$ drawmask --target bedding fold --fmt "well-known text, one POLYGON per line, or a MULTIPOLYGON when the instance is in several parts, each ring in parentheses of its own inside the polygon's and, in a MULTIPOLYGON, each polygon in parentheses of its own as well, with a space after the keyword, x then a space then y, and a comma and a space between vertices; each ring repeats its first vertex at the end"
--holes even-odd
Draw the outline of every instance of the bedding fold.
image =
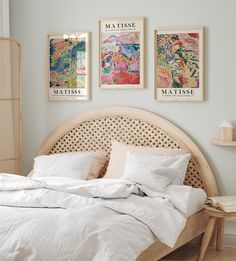
MULTIPOLYGON (((106 260, 117 255, 116 245, 127 246, 130 241, 134 240, 132 251, 127 255, 134 258, 129 260, 133 260, 157 238, 168 246, 173 247, 186 222, 184 213, 187 208, 191 187, 179 186, 170 187, 164 192, 152 191, 145 187, 127 180, 98 179, 89 181, 60 179, 60 181, 52 178, 36 179, 14 175, 0 174, 0 217, 4 216, 5 225, 0 224, 1 238, 8 238, 8 243, 0 239, 0 255, 7 258, 10 253, 16 253, 16 242, 21 242, 26 237, 24 246, 31 246, 38 256, 43 255, 40 250, 48 238, 55 238, 53 243, 56 247, 61 246, 60 252, 67 251, 63 244, 65 228, 74 236, 72 230, 76 229, 77 235, 76 243, 70 239, 75 258, 70 260, 98 260, 102 256, 102 260, 106 260), (36 212, 44 213, 42 219, 47 218, 55 212, 60 214, 56 217, 57 221, 53 231, 49 225, 49 220, 40 225, 42 230, 39 234, 37 227, 38 218, 29 218, 35 215, 32 208, 37 208, 36 212), (29 232, 35 245, 28 242, 28 236, 25 230, 23 238, 21 232, 26 223, 18 221, 26 219, 29 232), (3 207, 6 212, 15 214, 7 219, 3 211, 3 207), (110 235, 107 231, 115 231, 116 237, 110 235), (16 221, 15 213, 20 213, 20 219, 16 221), (180 197, 175 206, 174 197, 180 197), (64 219, 68 213, 71 219, 64 219), (61 230, 61 236, 54 235, 61 230), (70 213, 78 213, 71 217, 70 213), (104 225, 107 229, 104 235, 104 225), (28 213, 27 218, 23 213, 28 213), (147 238, 143 239, 144 234, 147 238)), ((116 260, 127 260, 118 256, 116 260)), ((24 260, 37 260, 33 258, 24 260)))

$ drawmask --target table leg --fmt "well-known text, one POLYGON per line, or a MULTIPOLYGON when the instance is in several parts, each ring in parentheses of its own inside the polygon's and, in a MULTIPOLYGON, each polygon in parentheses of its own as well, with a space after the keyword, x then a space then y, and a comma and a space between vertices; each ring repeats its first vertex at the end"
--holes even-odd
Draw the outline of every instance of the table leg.
POLYGON ((216 249, 218 251, 222 250, 223 241, 224 233, 224 218, 218 218, 217 229, 217 234, 216 249))
POLYGON ((203 259, 207 248, 213 231, 216 219, 216 217, 210 217, 208 223, 203 239, 201 244, 199 257, 198 260, 198 261, 202 261, 203 259))
POLYGON ((218 229, 217 231, 218 227, 216 226, 217 220, 216 218, 214 229, 213 227, 212 235, 209 242, 208 247, 210 246, 211 247, 215 248, 216 247, 217 237, 217 233, 218 229))

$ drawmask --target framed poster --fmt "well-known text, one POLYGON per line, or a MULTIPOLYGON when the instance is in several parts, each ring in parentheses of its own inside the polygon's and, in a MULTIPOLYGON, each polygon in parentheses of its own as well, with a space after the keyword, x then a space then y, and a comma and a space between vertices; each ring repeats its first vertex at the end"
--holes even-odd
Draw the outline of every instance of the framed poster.
POLYGON ((155 51, 154 59, 155 69, 155 98, 159 101, 203 101, 203 91, 204 87, 203 78, 203 27, 191 27, 189 28, 160 28, 155 30, 154 37, 155 41, 154 45, 155 51))
POLYGON ((49 100, 87 100, 90 98, 90 94, 89 81, 90 77, 89 72, 89 57, 90 53, 89 42, 89 33, 80 33, 72 33, 48 34, 48 53, 47 57, 48 63, 48 88, 49 100))
POLYGON ((139 18, 128 18, 104 19, 99 21, 99 87, 107 89, 139 89, 144 87, 144 17, 139 18))

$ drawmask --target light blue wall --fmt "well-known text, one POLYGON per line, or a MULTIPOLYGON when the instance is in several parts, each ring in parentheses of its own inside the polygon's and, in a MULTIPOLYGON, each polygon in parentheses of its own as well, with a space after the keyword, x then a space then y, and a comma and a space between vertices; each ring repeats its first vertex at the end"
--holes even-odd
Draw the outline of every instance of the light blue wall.
POLYGON ((24 173, 27 173, 32 165, 32 160, 38 148, 51 130, 68 117, 100 106, 111 105, 123 105, 137 107, 162 115, 183 129, 199 144, 212 166, 223 194, 236 194, 236 147, 230 148, 214 146, 209 143, 209 139, 217 136, 219 123, 225 119, 236 125, 236 85, 235 81, 236 71, 236 54, 235 50, 236 36, 235 31, 236 17, 235 13, 236 7, 236 0, 177 0, 128 0, 97 0, 10 0, 10 15, 11 35, 21 43, 22 49, 22 68, 23 132, 23 163, 24 173), (194 103, 160 103, 154 100, 153 95, 154 70, 153 61, 153 30, 159 26, 190 26, 192 25, 203 25, 205 29, 205 79, 206 101, 194 103), (114 91, 108 90, 99 90, 98 85, 98 19, 103 18, 125 17, 126 16, 146 16, 146 88, 142 90, 118 90, 114 91), (66 32, 68 31, 88 31, 92 33, 92 61, 91 65, 92 79, 92 100, 79 102, 73 101, 48 101, 46 89, 46 32, 66 32))

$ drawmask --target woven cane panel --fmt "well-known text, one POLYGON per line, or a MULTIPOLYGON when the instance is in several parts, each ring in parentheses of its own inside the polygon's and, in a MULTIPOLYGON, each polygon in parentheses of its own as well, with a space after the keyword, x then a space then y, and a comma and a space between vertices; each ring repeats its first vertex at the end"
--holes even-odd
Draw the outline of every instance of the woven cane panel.
MULTIPOLYGON (((90 121, 86 121, 71 130, 56 142, 48 154, 81 151, 93 151, 101 149, 105 150, 107 155, 107 163, 102 171, 101 176, 105 174, 106 169, 109 159, 111 148, 111 141, 116 140, 123 143, 139 146, 161 147, 170 148, 180 148, 181 146, 167 134, 157 127, 148 123, 132 118, 121 116, 117 116, 113 117, 108 117, 96 119, 90 121)), ((189 163, 185 181, 185 184, 190 186, 204 188, 204 184, 196 164, 192 158, 189 163)))

